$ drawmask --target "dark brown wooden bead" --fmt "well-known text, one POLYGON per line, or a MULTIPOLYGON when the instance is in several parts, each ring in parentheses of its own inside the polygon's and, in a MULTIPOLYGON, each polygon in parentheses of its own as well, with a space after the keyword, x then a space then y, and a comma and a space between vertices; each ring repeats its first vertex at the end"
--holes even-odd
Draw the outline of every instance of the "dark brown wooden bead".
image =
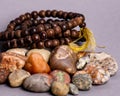
POLYGON ((63 24, 62 23, 61 28, 64 32, 65 31, 69 28, 68 27, 67 23, 63 24))
POLYGON ((56 36, 56 37, 61 38, 63 36, 62 31, 61 33, 56 36))
POLYGON ((64 12, 62 17, 64 18, 62 19, 67 19, 68 13, 66 12, 64 12))
POLYGON ((63 45, 65 44, 65 39, 64 38, 60 38, 60 44, 63 45))
POLYGON ((36 19, 38 16, 38 12, 37 11, 33 11, 31 14, 32 18, 36 19))
POLYGON ((32 37, 32 41, 35 42, 36 42, 40 41, 40 36, 37 34, 33 34, 32 37))
POLYGON ((8 32, 8 39, 13 39, 14 37, 14 35, 15 31, 10 31, 12 32, 8 32))
POLYGON ((36 26, 40 23, 39 22, 37 19, 32 21, 34 23, 31 23, 35 26, 36 26))
POLYGON ((21 36, 22 31, 21 30, 17 30, 14 35, 16 39, 17 38, 20 38, 21 36))
POLYGON ((34 43, 29 47, 32 49, 33 49, 37 48, 36 43, 34 43))
POLYGON ((69 29, 73 28, 73 25, 71 21, 69 21, 67 22, 68 28, 69 29))
POLYGON ((45 19, 40 19, 39 22, 39 24, 45 24, 46 23, 45 19))
POLYGON ((15 30, 14 29, 15 25, 13 24, 9 24, 7 27, 7 29, 15 30))
POLYGON ((78 24, 76 20, 72 19, 71 21, 73 25, 73 27, 79 26, 78 25, 78 24))
POLYGON ((31 36, 26 36, 24 39, 25 46, 27 46, 31 44, 32 44, 32 40, 31 36))
POLYGON ((28 35, 29 35, 29 31, 27 30, 25 30, 21 32, 21 36, 24 37, 28 35))
POLYGON ((42 19, 43 18, 46 16, 46 11, 45 10, 41 10, 39 13, 39 15, 42 19))
POLYGON ((35 27, 33 27, 29 29, 30 34, 33 35, 31 34, 36 34, 37 32, 37 28, 35 27))
POLYGON ((39 24, 37 27, 37 32, 45 31, 45 28, 43 24, 39 24))
POLYGON ((33 25, 33 21, 29 20, 25 20, 23 24, 23 25, 28 26, 32 26, 33 25))
POLYGON ((3 44, 2 49, 5 50, 11 47, 10 42, 11 41, 5 41, 3 44))
POLYGON ((56 17, 57 11, 58 10, 53 10, 51 13, 52 18, 53 17, 56 17))
POLYGON ((39 48, 45 48, 44 44, 45 43, 41 41, 39 42, 38 42, 36 47, 39 48))
POLYGON ((47 32, 47 37, 50 38, 54 38, 55 34, 54 30, 53 29, 49 29, 45 32, 47 32))
POLYGON ((71 38, 65 38, 65 44, 68 44, 72 41, 71 38))
POLYGON ((80 25, 81 25, 83 21, 83 19, 79 17, 76 17, 75 20, 79 26, 80 25))
POLYGON ((47 30, 51 28, 51 24, 46 24, 44 25, 45 29, 46 30, 47 30))
POLYGON ((10 47, 13 48, 17 48, 18 46, 17 45, 17 41, 18 40, 14 39, 10 41, 10 47))
POLYGON ((60 45, 60 41, 57 39, 53 39, 52 42, 52 47, 55 47, 60 45))
POLYGON ((51 16, 51 11, 50 10, 46 10, 46 16, 49 17, 51 16))
POLYGON ((15 20, 16 24, 21 24, 21 22, 22 22, 20 18, 16 18, 15 20))
POLYGON ((71 38, 76 39, 74 38, 79 38, 79 32, 75 30, 71 30, 71 38))
POLYGON ((54 21, 51 25, 53 26, 51 27, 55 27, 59 25, 55 22, 54 21))
POLYGON ((64 37, 70 37, 71 33, 70 30, 67 30, 63 33, 64 37))
POLYGON ((26 15, 25 13, 26 19, 30 19, 31 18, 31 14, 30 13, 26 13, 26 15))
POLYGON ((25 43, 24 42, 24 38, 21 38, 17 40, 17 43, 18 47, 24 47, 25 43))
POLYGON ((63 12, 61 9, 60 11, 58 11, 56 15, 58 18, 62 18, 63 12))
POLYGON ((67 17, 70 19, 71 19, 75 17, 74 13, 70 12, 69 12, 67 17))
POLYGON ((61 28, 58 26, 57 26, 53 28, 56 36, 62 32, 61 28))
POLYGON ((19 17, 22 23, 26 18, 26 15, 20 15, 19 17))
POLYGON ((49 19, 48 18, 47 23, 51 24, 55 21, 53 19, 49 19))
POLYGON ((7 30, 3 36, 4 36, 4 39, 8 39, 8 34, 9 32, 7 30))
POLYGON ((85 22, 80 25, 81 28, 85 28, 86 27, 86 23, 85 22))
POLYGON ((51 48, 52 46, 52 40, 46 40, 45 43, 45 47, 47 48, 51 48))
POLYGON ((41 31, 43 32, 40 32, 40 36, 41 40, 45 40, 47 37, 47 33, 45 31, 41 31))
POLYGON ((15 26, 16 24, 15 20, 12 20, 12 22, 11 20, 9 24, 11 24, 15 26))

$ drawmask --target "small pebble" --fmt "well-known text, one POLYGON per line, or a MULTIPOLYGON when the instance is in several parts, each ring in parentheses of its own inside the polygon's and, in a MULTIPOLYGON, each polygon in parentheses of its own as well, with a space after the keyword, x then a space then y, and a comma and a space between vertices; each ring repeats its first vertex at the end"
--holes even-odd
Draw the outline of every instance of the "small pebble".
POLYGON ((74 95, 80 94, 79 93, 79 91, 77 87, 75 87, 77 86, 71 83, 69 85, 69 92, 74 95))
POLYGON ((26 78, 30 76, 30 73, 22 69, 18 70, 16 70, 11 73, 8 78, 9 80, 10 86, 12 87, 16 87, 21 86, 23 82, 26 78))
POLYGON ((56 96, 66 96, 68 94, 69 90, 69 88, 67 84, 62 82, 54 81, 52 84, 51 89, 52 93, 56 96))
POLYGON ((92 86, 92 80, 91 76, 84 71, 80 71, 76 72, 72 78, 73 85, 74 84, 79 88, 77 89, 84 90, 89 90, 92 86))
POLYGON ((80 58, 79 59, 76 65, 77 69, 83 69, 88 62, 90 62, 90 60, 88 56, 80 58))

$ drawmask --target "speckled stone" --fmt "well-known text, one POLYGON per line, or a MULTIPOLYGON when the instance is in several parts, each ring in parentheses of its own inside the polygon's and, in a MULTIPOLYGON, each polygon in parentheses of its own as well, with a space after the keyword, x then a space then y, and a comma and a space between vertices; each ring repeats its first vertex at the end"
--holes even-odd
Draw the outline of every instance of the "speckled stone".
POLYGON ((84 71, 80 71, 76 72, 72 78, 73 85, 74 84, 79 88, 77 89, 84 90, 89 90, 92 86, 92 80, 91 76, 84 71))
POLYGON ((104 69, 108 71, 110 74, 110 76, 112 76, 116 73, 118 69, 118 65, 115 59, 110 55, 104 52, 99 52, 101 53, 89 53, 90 59, 90 64, 92 61, 92 65, 93 64, 100 66, 104 69))
POLYGON ((89 74, 91 75, 93 83, 94 84, 98 85, 103 84, 107 82, 108 82, 109 78, 110 80, 110 75, 108 71, 103 69, 102 67, 97 64, 96 65, 93 63, 94 64, 90 63, 92 64, 87 64, 87 65, 84 70, 89 74))
POLYGON ((78 63, 77 61, 76 68, 79 69, 83 69, 88 62, 90 62, 90 58, 87 56, 85 57, 83 57, 79 58, 78 63))
POLYGON ((69 86, 69 93, 75 95, 79 94, 79 90, 78 90, 77 86, 72 83, 70 83, 69 86))

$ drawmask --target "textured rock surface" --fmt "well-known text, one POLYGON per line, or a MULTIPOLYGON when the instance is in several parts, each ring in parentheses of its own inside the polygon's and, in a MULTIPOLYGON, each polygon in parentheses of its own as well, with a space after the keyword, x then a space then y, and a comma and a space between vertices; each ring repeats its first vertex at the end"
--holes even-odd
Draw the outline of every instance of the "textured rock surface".
POLYGON ((79 59, 76 65, 77 69, 83 69, 88 62, 90 62, 90 58, 87 56, 83 57, 79 58, 79 59))
POLYGON ((10 71, 4 68, 0 68, 0 84, 5 83, 7 79, 10 72, 8 72, 10 71))
POLYGON ((73 49, 70 49, 67 45, 63 45, 61 46, 60 46, 54 49, 52 52, 50 59, 50 65, 51 69, 55 70, 56 69, 65 71, 69 73, 70 74, 74 74, 76 71, 76 64, 77 58, 76 54, 71 50, 73 49))
POLYGON ((93 82, 93 84, 103 84, 107 82, 110 78, 110 75, 108 71, 103 69, 101 66, 97 65, 96 65, 93 63, 94 64, 90 63, 92 64, 88 64, 85 68, 84 70, 89 74, 91 75, 93 82))
POLYGON ((15 71, 13 70, 22 69, 24 67, 25 63, 26 59, 27 61, 27 57, 25 57, 25 56, 14 53, 8 52, 3 52, 5 53, 1 53, 0 56, 0 66, 1 68, 5 68, 9 70, 11 72, 15 71))
POLYGON ((49 90, 51 86, 52 82, 53 81, 51 76, 47 74, 43 73, 45 74, 41 74, 40 73, 32 75, 31 76, 25 79, 23 83, 23 87, 27 90, 34 92, 45 92, 49 90))
POLYGON ((66 96, 68 94, 69 90, 68 84, 67 86, 66 84, 62 82, 54 81, 52 84, 51 89, 52 93, 56 96, 66 96))
POLYGON ((18 54, 25 56, 28 50, 24 48, 12 48, 14 49, 10 49, 5 52, 10 52, 18 54))
POLYGON ((76 95, 79 94, 79 90, 78 90, 77 86, 71 83, 69 85, 69 93, 74 94, 72 95, 76 95))
POLYGON ((50 68, 46 61, 44 59, 41 54, 37 53, 31 53, 27 60, 25 65, 24 68, 26 70, 32 74, 39 73, 49 73, 50 72, 50 68))
POLYGON ((26 78, 30 76, 30 73, 24 70, 20 69, 21 70, 16 70, 11 73, 8 78, 9 80, 9 84, 10 82, 11 87, 16 87, 21 86, 23 82, 26 78))
POLYGON ((63 83, 69 84, 71 80, 70 81, 70 77, 69 74, 63 71, 59 70, 55 70, 50 73, 50 74, 53 78, 54 81, 65 82, 63 83))
POLYGON ((84 71, 80 71, 76 72, 72 78, 72 80, 73 84, 74 84, 81 90, 89 90, 92 86, 92 80, 91 76, 84 71))
POLYGON ((118 65, 115 59, 110 55, 106 53, 102 52, 98 53, 89 53, 90 58, 91 62, 89 63, 93 62, 91 63, 96 65, 99 64, 98 66, 102 66, 101 67, 109 72, 111 76, 115 74, 116 73, 118 69, 118 65))

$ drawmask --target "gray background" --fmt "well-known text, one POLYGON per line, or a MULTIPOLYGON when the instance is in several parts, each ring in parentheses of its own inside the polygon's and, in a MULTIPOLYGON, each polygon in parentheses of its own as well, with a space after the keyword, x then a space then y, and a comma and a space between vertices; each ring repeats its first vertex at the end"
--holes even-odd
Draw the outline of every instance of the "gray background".
MULTIPOLYGON (((10 20, 11 20, 26 12, 30 12, 34 10, 49 9, 56 9, 60 10, 71 11, 81 13, 83 13, 86 17, 87 26, 93 31, 98 45, 103 45, 107 47, 104 49, 97 49, 97 51, 104 51, 110 54, 115 57, 119 65, 120 61, 120 50, 120 45, 119 41, 120 35, 120 1, 118 0, 58 0, 60 1, 56 0, 0 0, 0 31, 3 31, 6 27, 10 20)), ((79 96, 120 96, 120 71, 118 71, 116 75, 112 77, 108 83, 104 85, 99 86, 95 86, 88 91, 80 91, 79 96)), ((48 96, 51 94, 47 93, 32 93, 25 91, 20 88, 11 88, 5 85, 0 85, 0 96, 48 96)))

